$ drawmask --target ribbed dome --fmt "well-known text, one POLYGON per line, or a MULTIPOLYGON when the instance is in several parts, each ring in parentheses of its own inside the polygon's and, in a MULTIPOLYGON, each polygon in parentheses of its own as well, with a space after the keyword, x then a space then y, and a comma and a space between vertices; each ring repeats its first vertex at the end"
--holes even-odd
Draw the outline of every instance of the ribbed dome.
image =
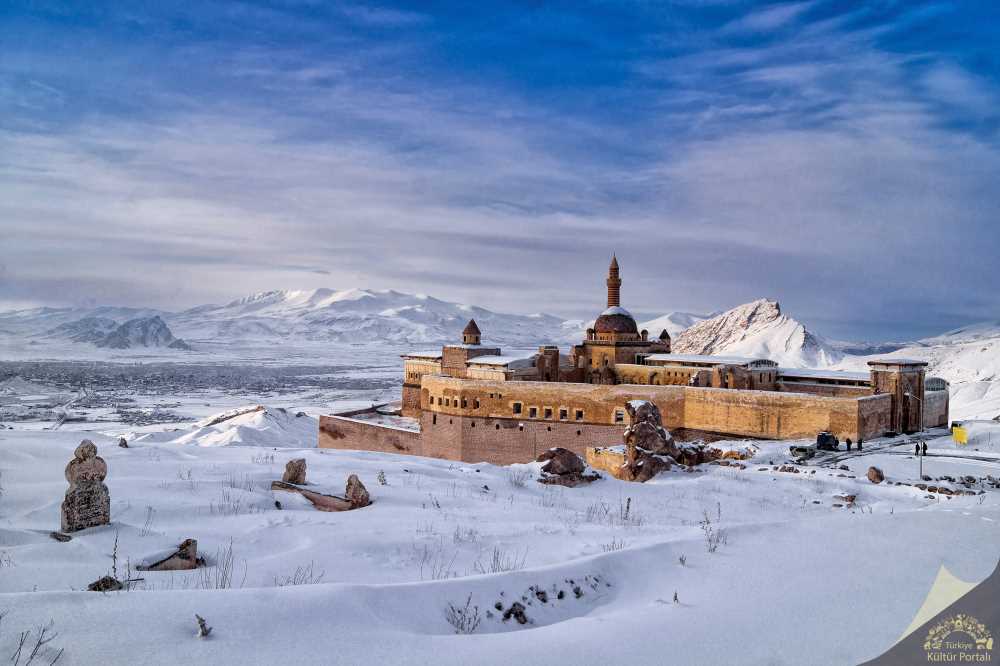
POLYGON ((474 319, 470 319, 470 320, 466 326, 463 330, 463 335, 481 335, 481 332, 479 328, 474 319))

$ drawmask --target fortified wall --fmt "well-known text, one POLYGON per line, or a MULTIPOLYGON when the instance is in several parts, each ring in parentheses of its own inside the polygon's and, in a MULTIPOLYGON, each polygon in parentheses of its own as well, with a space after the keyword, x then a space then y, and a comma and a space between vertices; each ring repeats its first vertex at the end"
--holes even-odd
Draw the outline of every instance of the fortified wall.
POLYGON ((460 379, 436 375, 422 378, 420 431, 410 431, 343 417, 320 417, 320 446, 324 448, 357 449, 428 456, 456 460, 502 464, 531 461, 549 447, 560 446, 583 455, 587 448, 619 443, 627 420, 625 405, 631 400, 649 400, 659 407, 664 426, 672 430, 706 431, 736 437, 776 439, 810 438, 826 429, 841 438, 866 439, 880 435, 888 429, 891 398, 888 394, 853 397, 829 397, 802 393, 753 391, 680 386, 600 385, 518 381, 514 382, 460 379))

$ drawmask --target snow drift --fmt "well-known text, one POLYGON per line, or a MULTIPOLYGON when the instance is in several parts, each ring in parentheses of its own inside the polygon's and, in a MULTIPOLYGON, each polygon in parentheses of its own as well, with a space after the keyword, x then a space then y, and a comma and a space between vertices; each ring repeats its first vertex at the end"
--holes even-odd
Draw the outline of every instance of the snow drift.
POLYGON ((283 408, 270 408, 260 405, 251 405, 217 414, 202 420, 185 429, 126 436, 129 442, 146 443, 195 445, 203 447, 233 446, 237 445, 279 448, 313 448, 317 446, 318 428, 318 419, 309 416, 302 412, 291 412, 283 408))

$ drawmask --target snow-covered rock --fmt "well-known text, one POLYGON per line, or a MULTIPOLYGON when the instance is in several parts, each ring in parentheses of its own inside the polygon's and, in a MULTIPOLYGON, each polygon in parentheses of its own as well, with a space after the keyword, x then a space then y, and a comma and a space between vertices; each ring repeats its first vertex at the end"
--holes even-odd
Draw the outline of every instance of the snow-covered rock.
POLYGON ((99 347, 117 349, 130 349, 138 347, 165 347, 175 349, 189 349, 188 345, 182 340, 175 338, 166 323, 158 316, 132 319, 122 324, 95 343, 99 347))
POLYGON ((780 305, 775 301, 761 299, 734 308, 717 316, 696 323, 676 336, 672 345, 673 352, 677 353, 749 356, 767 358, 787 367, 824 367, 840 361, 842 355, 825 342, 821 337, 810 332, 799 322, 781 312, 780 305))
POLYGON ((114 319, 98 316, 90 316, 61 324, 50 330, 47 335, 51 337, 68 339, 74 342, 99 343, 118 328, 119 324, 114 319))

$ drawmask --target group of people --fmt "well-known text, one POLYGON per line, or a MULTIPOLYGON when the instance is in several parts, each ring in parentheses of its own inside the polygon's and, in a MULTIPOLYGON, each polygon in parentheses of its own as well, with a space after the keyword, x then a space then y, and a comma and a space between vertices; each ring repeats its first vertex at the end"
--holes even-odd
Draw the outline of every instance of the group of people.
MULTIPOLYGON (((851 438, 846 438, 845 442, 847 451, 852 451, 852 442, 851 438)), ((863 449, 863 441, 860 437, 857 442, 857 450, 860 451, 863 449)))

